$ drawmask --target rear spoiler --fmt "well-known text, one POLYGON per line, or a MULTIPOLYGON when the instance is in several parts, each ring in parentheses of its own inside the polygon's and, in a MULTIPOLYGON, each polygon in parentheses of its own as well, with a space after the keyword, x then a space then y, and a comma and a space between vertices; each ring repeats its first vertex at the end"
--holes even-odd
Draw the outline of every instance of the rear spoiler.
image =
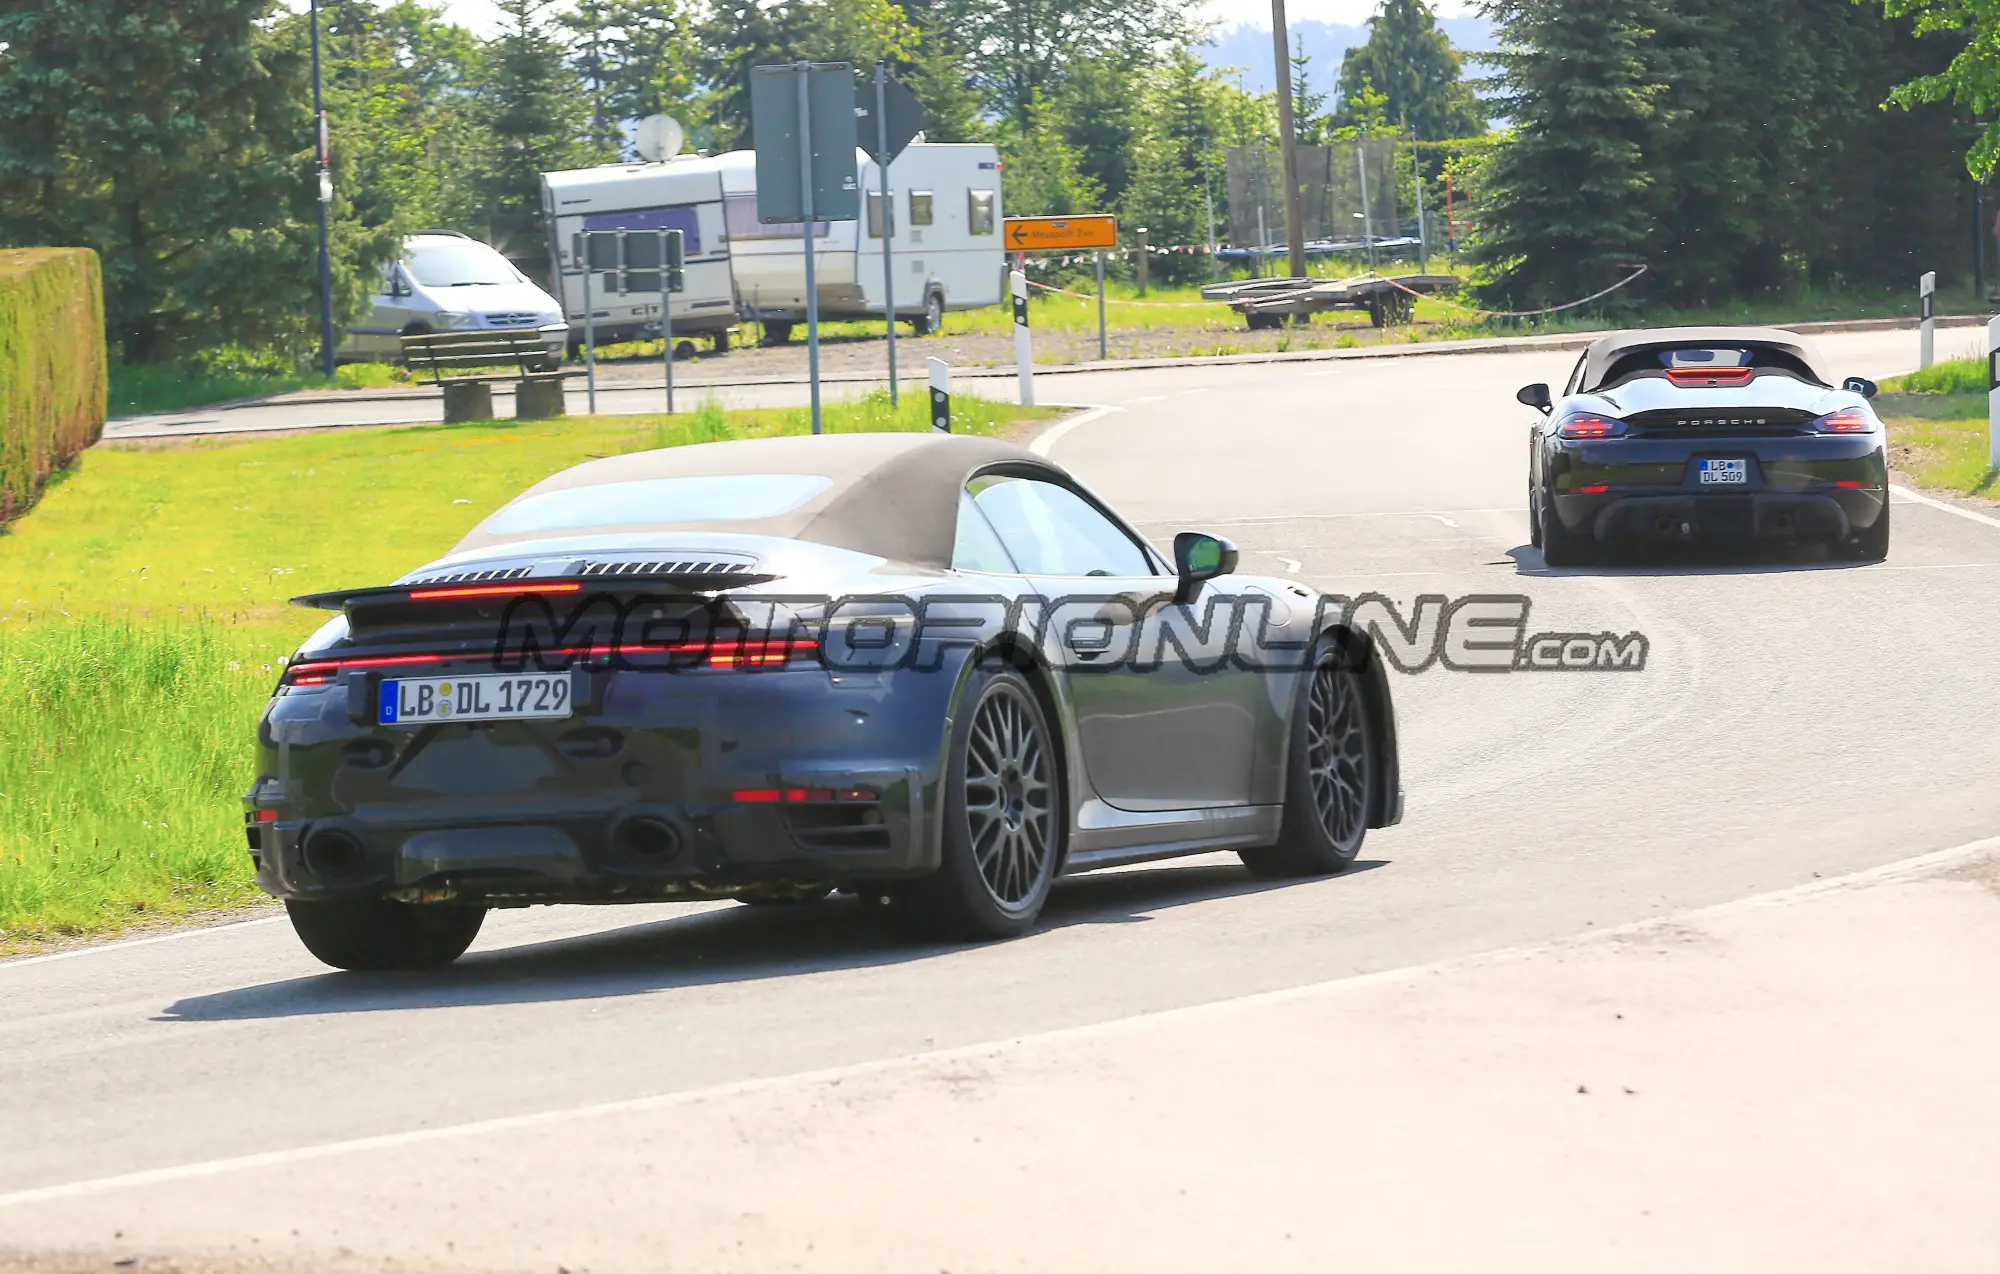
POLYGON ((306 594, 289 599, 291 605, 352 614, 353 608, 405 602, 490 599, 505 601, 532 596, 585 598, 613 593, 666 592, 687 595, 714 592, 769 583, 781 577, 734 570, 703 573, 678 572, 670 575, 624 575, 581 578, 559 577, 505 581, 394 585, 306 594))

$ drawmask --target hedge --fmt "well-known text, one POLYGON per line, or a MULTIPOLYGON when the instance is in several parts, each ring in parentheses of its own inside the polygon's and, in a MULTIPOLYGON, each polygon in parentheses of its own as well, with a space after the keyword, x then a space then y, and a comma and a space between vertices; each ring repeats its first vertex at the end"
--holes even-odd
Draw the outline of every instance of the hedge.
POLYGON ((107 373, 101 271, 98 255, 87 248, 0 250, 0 526, 28 510, 51 475, 99 438, 106 416, 107 373))

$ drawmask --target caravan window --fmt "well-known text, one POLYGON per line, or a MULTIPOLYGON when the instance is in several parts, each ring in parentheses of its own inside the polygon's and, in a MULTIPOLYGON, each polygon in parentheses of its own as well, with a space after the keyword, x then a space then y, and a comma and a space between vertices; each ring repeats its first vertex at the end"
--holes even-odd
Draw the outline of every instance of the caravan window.
MULTIPOLYGON (((872 191, 866 194, 866 210, 867 234, 869 238, 881 238, 883 233, 882 226, 882 196, 880 192, 872 191)), ((890 232, 893 236, 893 200, 890 204, 891 214, 890 232)))
POLYGON ((974 189, 968 191, 968 213, 969 233, 973 235, 987 235, 995 232, 995 191, 974 189))
MULTIPOLYGON (((755 193, 728 195, 725 200, 725 220, 729 241, 736 242, 752 240, 797 239, 801 237, 802 228, 799 222, 762 223, 758 219, 755 193)), ((826 237, 830 232, 830 223, 824 221, 815 223, 815 237, 826 237)))
POLYGON ((929 191, 910 190, 909 194, 910 222, 912 226, 928 226, 933 224, 933 193, 929 191))

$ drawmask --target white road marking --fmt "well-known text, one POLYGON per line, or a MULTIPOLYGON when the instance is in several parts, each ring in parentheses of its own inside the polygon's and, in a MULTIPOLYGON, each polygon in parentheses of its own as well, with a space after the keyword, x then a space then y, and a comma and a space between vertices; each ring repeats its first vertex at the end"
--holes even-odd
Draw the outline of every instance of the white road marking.
MULTIPOLYGON (((1446 520, 1443 513, 1426 511, 1382 511, 1376 512, 1308 513, 1251 516, 1230 518, 1204 518, 1204 523, 1210 525, 1241 525, 1337 519, 1372 518, 1435 518, 1446 520)), ((1527 512, 1524 506, 1506 508, 1456 509, 1445 511, 1455 515, 1519 514, 1527 512)), ((1154 518, 1138 520, 1141 525, 1174 525, 1179 520, 1154 518)))
POLYGON ((822 1083, 877 1074, 910 1065, 982 1057, 1032 1042, 1100 1037, 1182 1020, 1198 1020, 1247 1006, 1278 1004, 1314 998, 1333 991, 1418 978, 1554 951, 1571 950, 1650 931, 1666 920, 1688 922, 1768 908, 1842 889, 1919 879, 2000 852, 2000 835, 1878 867, 1665 917, 1656 917, 1559 939, 1119 1018, 974 1044, 615 1101, 595 1103, 188 1163, 0 1194, 1 1209, 257 1169, 284 1166, 366 1151, 389 1149, 546 1126, 567 1121, 660 1110, 796 1084, 822 1083))
POLYGON ((1130 398, 1125 401, 1127 405, 1159 401, 1163 401, 1168 395, 1143 395, 1130 398))
POLYGON ((1060 420, 1033 439, 1029 445, 1029 451, 1046 458, 1054 444, 1075 429, 1123 409, 1118 406, 1093 406, 1085 404, 1056 404, 1083 408, 1080 414, 1060 420))
POLYGON ((1287 573, 1297 573, 1301 570, 1302 564, 1299 560, 1284 556, 1274 554, 1285 566, 1287 573))
POLYGON ((1891 484, 1890 492, 1908 502, 1912 502, 1934 508, 1965 519, 2000 529, 2000 518, 1964 508, 1926 496, 1905 487, 1891 484))
POLYGON ((286 919, 283 914, 178 931, 154 936, 99 944, 48 954, 0 961, 0 972, 36 965, 198 937, 248 927, 270 924, 286 919))
POLYGON ((1452 519, 1441 514, 1434 514, 1429 515, 1448 527, 1457 528, 1459 524, 1452 519))

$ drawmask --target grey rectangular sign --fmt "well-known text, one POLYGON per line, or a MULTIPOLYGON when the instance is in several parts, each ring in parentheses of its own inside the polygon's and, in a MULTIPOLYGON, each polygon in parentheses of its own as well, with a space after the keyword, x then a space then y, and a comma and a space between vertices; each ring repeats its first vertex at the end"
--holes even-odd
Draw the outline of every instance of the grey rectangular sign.
POLYGON ((799 79, 805 76, 812 151, 812 221, 856 220, 860 212, 856 159, 857 138, 853 73, 849 63, 822 63, 804 67, 790 65, 753 67, 750 77, 753 139, 756 157, 758 218, 763 223, 799 222, 805 219, 801 157, 799 79))

